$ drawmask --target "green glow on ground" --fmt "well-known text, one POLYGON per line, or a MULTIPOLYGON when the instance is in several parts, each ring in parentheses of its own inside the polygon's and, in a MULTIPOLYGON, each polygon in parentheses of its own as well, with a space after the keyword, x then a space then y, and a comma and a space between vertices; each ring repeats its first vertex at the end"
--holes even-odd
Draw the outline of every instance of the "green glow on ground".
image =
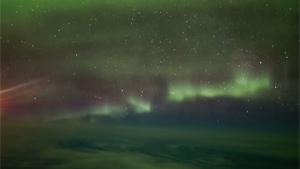
POLYGON ((132 106, 135 112, 140 113, 150 112, 151 110, 151 103, 140 99, 136 97, 129 97, 128 99, 128 103, 132 106))
POLYGON ((202 168, 219 169, 221 165, 229 169, 240 169, 242 165, 248 168, 255 168, 259 164, 266 164, 266 169, 283 168, 289 169, 297 168, 298 160, 298 151, 297 147, 298 143, 297 134, 290 131, 273 132, 265 129, 251 131, 240 128, 231 129, 223 128, 216 129, 202 128, 186 128, 162 126, 147 126, 115 125, 76 123, 70 121, 62 123, 47 123, 37 122, 2 124, 3 129, 11 132, 4 132, 1 139, 3 146, 1 152, 3 155, 3 168, 24 168, 26 163, 26 168, 38 168, 35 166, 44 166, 41 168, 56 169, 72 169, 76 168, 93 169, 178 169, 191 169, 202 168))
POLYGON ((177 84, 169 86, 168 97, 169 101, 175 101, 179 102, 184 100, 189 99, 200 97, 218 97, 222 96, 237 97, 246 97, 253 96, 258 94, 262 91, 270 87, 270 78, 267 76, 253 77, 246 74, 238 74, 234 80, 230 82, 223 85, 210 85, 212 86, 197 84, 198 85, 192 84, 177 84))

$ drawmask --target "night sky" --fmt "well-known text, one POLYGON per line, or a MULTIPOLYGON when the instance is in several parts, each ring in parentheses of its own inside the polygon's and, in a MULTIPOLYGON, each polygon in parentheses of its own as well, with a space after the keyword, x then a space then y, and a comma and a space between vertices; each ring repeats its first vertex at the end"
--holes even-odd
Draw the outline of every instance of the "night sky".
POLYGON ((3 0, 1 14, 1 117, 16 118, 26 116, 37 116, 48 119, 56 119, 78 117, 90 115, 102 117, 115 117, 120 118, 145 116, 146 121, 156 120, 161 121, 211 121, 216 124, 225 121, 240 121, 248 118, 256 120, 261 119, 268 122, 297 123, 299 102, 298 98, 299 74, 298 1, 294 0, 247 1, 229 0, 220 1, 196 0, 150 0, 146 1, 128 0, 101 1, 93 0, 25 0, 3 0))

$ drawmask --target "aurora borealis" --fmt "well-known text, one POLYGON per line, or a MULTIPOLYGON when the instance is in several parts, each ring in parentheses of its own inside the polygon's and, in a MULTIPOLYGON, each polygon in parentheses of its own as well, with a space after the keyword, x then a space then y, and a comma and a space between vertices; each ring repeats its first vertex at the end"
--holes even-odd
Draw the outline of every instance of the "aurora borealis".
MULTIPOLYGON (((76 1, 67 0, 63 3, 48 0, 40 1, 31 0, 24 2, 17 0, 3 1, 2 33, 2 66, 3 89, 27 82, 33 79, 46 78, 49 82, 48 90, 61 91, 62 98, 54 97, 53 91, 38 93, 34 95, 49 95, 38 102, 48 102, 54 100, 60 101, 85 100, 89 102, 100 102, 107 104, 127 104, 129 98, 139 96, 143 101, 152 102, 161 91, 161 100, 170 101, 199 97, 246 97, 250 96, 254 99, 265 92, 278 95, 270 98, 279 97, 290 84, 294 85, 297 77, 297 10, 295 6, 295 1, 255 2, 226 1, 218 3, 206 1, 201 2, 193 1, 179 1, 173 2, 152 0, 148 2, 132 1, 76 1), (236 81, 244 73, 247 79, 247 87, 236 81), (274 25, 280 25, 275 30, 274 25)), ((31 94, 26 100, 34 97, 41 98, 31 94)))
POLYGON ((112 0, 1 0, 1 86, 0 97, 1 137, 1 161, 5 169, 41 168, 58 169, 100 169, 197 169, 251 169, 255 168, 270 169, 294 169, 298 167, 299 91, 299 2, 294 0, 112 0))
POLYGON ((171 86, 169 90, 169 94, 168 96, 171 101, 181 101, 185 99, 188 99, 198 97, 218 97, 222 96, 239 97, 250 97, 258 93, 262 90, 270 88, 270 79, 267 78, 269 77, 257 77, 255 78, 249 77, 245 74, 243 74, 236 77, 233 82, 229 82, 228 84, 215 86, 213 85, 198 86, 188 85, 179 85, 171 86))
POLYGON ((132 105, 134 110, 138 113, 149 112, 151 111, 151 104, 148 102, 138 99, 139 98, 130 97, 128 100, 128 102, 132 105))

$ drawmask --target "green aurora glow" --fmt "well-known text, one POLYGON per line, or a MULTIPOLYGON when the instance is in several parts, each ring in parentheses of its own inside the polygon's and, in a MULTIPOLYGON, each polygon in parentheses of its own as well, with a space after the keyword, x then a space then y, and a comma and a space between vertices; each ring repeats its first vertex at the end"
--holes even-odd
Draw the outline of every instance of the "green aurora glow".
POLYGON ((128 103, 132 106, 133 110, 138 113, 143 113, 150 112, 151 110, 151 103, 140 99, 136 97, 129 97, 128 99, 128 103))
POLYGON ((106 104, 108 105, 104 105, 95 107, 91 110, 92 114, 97 115, 116 115, 124 112, 124 107, 119 105, 112 105, 106 104))
POLYGON ((252 77, 246 74, 240 74, 235 77, 234 81, 228 83, 224 85, 203 85, 197 84, 199 85, 187 84, 188 83, 182 84, 170 85, 168 92, 168 100, 173 101, 180 102, 187 99, 192 99, 198 97, 218 97, 222 96, 237 97, 245 97, 257 95, 261 91, 270 88, 270 78, 266 75, 258 77, 252 77))

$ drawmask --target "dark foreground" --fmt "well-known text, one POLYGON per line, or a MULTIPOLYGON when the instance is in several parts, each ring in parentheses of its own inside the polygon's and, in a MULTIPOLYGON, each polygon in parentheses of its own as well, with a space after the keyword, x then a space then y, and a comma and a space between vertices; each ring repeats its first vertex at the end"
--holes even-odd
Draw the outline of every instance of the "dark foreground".
POLYGON ((35 123, 2 124, 1 153, 2 169, 78 169, 193 169, 267 169, 298 169, 298 138, 297 134, 290 131, 251 130, 241 129, 219 128, 177 127, 162 127, 119 125, 89 124, 80 122, 54 123, 46 123, 41 124, 35 123))

